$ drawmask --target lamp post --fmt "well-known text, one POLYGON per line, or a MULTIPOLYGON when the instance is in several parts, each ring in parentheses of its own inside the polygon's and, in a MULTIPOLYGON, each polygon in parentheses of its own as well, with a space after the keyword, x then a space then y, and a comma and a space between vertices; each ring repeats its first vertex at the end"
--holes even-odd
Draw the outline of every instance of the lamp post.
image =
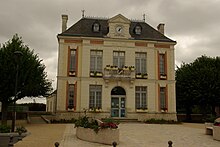
POLYGON ((15 126, 16 114, 16 110, 15 112, 16 108, 15 110, 16 106, 16 101, 18 93, 17 92, 18 75, 19 65, 19 61, 23 55, 24 54, 20 51, 15 51, 14 53, 16 64, 16 70, 15 85, 15 91, 14 95, 13 110, 12 121, 12 125, 11 132, 14 132, 15 130, 15 126))

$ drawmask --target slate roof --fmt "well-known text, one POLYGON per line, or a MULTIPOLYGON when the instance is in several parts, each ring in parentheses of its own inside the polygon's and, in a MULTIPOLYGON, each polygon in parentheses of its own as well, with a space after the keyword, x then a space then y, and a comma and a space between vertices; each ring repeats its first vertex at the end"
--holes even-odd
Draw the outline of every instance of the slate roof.
MULTIPOLYGON (((60 36, 69 36, 88 37, 95 37, 106 38, 106 37, 108 33, 108 20, 106 19, 100 19, 86 18, 82 18, 68 29, 62 33, 57 35, 60 36), (99 23, 101 27, 99 32, 94 32, 92 28, 92 27, 95 22, 97 22, 99 23)), ((131 21, 131 23, 129 31, 132 38, 132 39, 137 40, 147 40, 154 41, 171 42, 175 43, 177 41, 174 41, 165 36, 149 25, 145 22, 139 22, 131 21), (136 25, 140 25, 142 29, 142 31, 140 35, 134 33, 134 30, 136 25)))

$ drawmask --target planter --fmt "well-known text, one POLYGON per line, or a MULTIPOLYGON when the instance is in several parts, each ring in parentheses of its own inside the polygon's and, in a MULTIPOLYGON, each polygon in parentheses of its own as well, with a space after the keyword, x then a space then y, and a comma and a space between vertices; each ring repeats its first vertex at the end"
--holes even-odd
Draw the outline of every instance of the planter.
POLYGON ((136 109, 136 112, 145 112, 145 113, 149 111, 146 109, 136 109))
POLYGON ((165 75, 160 75, 160 79, 165 80, 166 80, 167 76, 165 75))
POLYGON ((213 123, 207 122, 205 122, 204 126, 205 124, 205 134, 208 135, 213 135, 213 130, 211 128, 213 127, 213 123))
POLYGON ((168 111, 166 110, 161 110, 162 113, 166 113, 168 111))
POLYGON ((80 127, 77 127, 76 130, 76 135, 78 139, 79 137, 79 139, 91 142, 105 144, 112 145, 113 142, 117 142, 115 143, 119 144, 119 129, 110 129, 108 128, 104 129, 100 129, 97 134, 93 129, 80 127))
POLYGON ((102 112, 102 109, 91 109, 90 107, 89 112, 102 112))
POLYGON ((15 144, 16 143, 19 141, 20 141, 25 137, 31 134, 29 133, 31 132, 26 132, 28 133, 23 133, 20 135, 17 133, 0 133, 0 147, 8 147, 9 145, 9 143, 15 144))
POLYGON ((213 139, 220 141, 220 126, 213 126, 213 139))

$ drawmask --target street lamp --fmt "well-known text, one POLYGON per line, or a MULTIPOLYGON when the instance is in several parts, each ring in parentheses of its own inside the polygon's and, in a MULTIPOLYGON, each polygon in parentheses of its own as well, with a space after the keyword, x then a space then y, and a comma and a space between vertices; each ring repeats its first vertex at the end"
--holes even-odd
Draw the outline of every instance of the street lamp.
POLYGON ((16 101, 18 93, 17 92, 18 75, 19 65, 19 61, 23 55, 24 54, 20 51, 15 51, 14 53, 16 64, 16 70, 15 85, 15 91, 14 95, 13 110, 12 121, 12 125, 11 132, 14 132, 15 128, 16 113, 15 109, 16 107, 16 101))

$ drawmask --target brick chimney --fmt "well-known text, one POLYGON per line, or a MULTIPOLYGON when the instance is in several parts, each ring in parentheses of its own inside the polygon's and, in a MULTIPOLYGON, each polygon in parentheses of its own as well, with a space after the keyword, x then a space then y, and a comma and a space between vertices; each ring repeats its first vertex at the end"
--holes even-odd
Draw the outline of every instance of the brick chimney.
POLYGON ((158 31, 162 34, 164 34, 164 28, 165 24, 160 23, 157 27, 158 31))
POLYGON ((67 27, 67 25, 68 15, 62 15, 62 32, 66 31, 67 27))

